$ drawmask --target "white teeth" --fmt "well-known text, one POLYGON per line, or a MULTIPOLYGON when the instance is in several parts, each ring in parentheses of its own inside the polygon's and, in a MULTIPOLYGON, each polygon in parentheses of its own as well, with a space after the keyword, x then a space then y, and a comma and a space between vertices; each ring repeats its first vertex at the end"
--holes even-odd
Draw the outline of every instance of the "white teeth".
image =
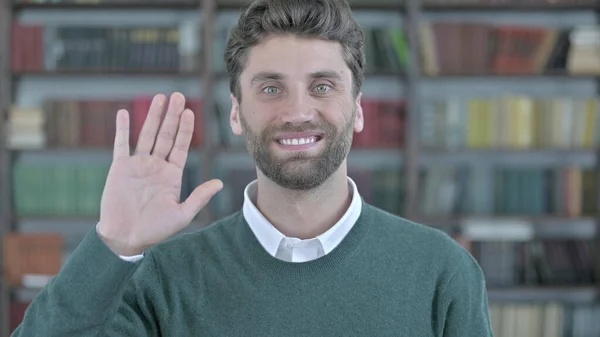
POLYGON ((302 145, 316 142, 316 137, 310 137, 306 138, 284 139, 280 140, 279 142, 284 145, 302 145))

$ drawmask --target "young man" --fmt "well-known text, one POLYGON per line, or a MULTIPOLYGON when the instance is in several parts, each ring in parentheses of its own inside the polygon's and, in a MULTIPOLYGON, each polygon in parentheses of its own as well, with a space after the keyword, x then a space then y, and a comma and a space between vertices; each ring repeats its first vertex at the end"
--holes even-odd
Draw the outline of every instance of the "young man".
POLYGON ((354 336, 491 337, 484 277, 474 258, 445 234, 384 212, 364 202, 352 180, 347 177, 346 159, 354 132, 360 132, 370 116, 363 116, 360 90, 363 77, 363 36, 345 0, 258 0, 245 9, 227 44, 226 58, 231 82, 231 126, 234 133, 245 137, 248 149, 256 163, 258 179, 247 186, 243 209, 199 232, 166 240, 185 227, 222 187, 222 181, 211 180, 198 187, 186 201, 179 200, 181 178, 193 129, 193 112, 184 109, 184 98, 179 94, 155 97, 133 156, 129 148, 129 118, 126 111, 118 111, 113 161, 103 194, 100 220, 96 228, 87 235, 58 276, 36 298, 14 336, 95 336, 354 336))

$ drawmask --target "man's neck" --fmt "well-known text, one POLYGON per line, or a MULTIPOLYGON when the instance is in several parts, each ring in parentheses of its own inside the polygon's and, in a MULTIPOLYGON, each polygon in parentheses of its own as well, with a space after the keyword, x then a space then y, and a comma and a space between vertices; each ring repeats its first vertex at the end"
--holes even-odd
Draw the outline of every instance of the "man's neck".
POLYGON ((351 195, 345 170, 341 168, 336 172, 326 182, 314 190, 304 191, 292 191, 279 186, 267 178, 259 171, 257 176, 258 184, 257 207, 267 220, 282 233, 288 237, 295 237, 301 239, 308 239, 313 238, 327 231, 340 219, 347 210, 351 202, 351 195))

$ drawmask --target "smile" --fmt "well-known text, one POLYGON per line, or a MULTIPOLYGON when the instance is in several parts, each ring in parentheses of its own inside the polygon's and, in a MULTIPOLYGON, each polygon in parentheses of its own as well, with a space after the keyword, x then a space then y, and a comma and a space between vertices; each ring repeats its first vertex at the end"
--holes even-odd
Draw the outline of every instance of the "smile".
POLYGON ((299 133, 294 133, 280 134, 274 139, 279 148, 285 151, 308 151, 308 150, 320 148, 321 141, 325 135, 320 132, 301 132, 299 133))
POLYGON ((302 145, 314 143, 318 141, 320 137, 314 136, 313 137, 297 138, 295 138, 279 139, 278 142, 283 145, 293 146, 294 145, 302 145))

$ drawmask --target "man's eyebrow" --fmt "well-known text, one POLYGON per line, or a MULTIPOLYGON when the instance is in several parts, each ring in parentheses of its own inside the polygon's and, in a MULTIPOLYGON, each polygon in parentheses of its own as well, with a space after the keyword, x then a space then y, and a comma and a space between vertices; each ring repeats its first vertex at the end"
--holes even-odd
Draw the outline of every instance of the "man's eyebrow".
POLYGON ((262 82, 272 80, 281 80, 285 77, 283 74, 279 73, 266 71, 262 71, 254 75, 251 80, 251 84, 253 84, 257 82, 262 82))
POLYGON ((342 81, 342 77, 341 76, 338 72, 331 70, 323 70, 312 73, 311 73, 310 77, 314 79, 324 78, 328 78, 340 81, 342 81))
MULTIPOLYGON (((251 80, 251 84, 255 84, 257 82, 261 82, 273 80, 283 80, 285 77, 285 75, 280 73, 267 71, 261 71, 253 76, 251 80)), ((309 75, 311 79, 329 78, 335 80, 342 81, 342 77, 338 72, 331 70, 321 70, 312 73, 309 75)))

